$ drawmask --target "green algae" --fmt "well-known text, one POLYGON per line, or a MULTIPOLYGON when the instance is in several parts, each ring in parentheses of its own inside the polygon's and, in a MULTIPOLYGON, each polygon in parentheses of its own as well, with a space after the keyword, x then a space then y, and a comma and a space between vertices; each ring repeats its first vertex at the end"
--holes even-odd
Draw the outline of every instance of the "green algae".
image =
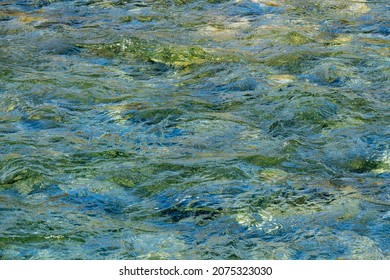
POLYGON ((41 173, 31 168, 24 168, 22 169, 17 169, 12 172, 6 173, 1 176, 0 181, 0 188, 5 188, 17 190, 21 194, 28 194, 34 190, 46 186, 49 182, 48 177, 41 173))
POLYGON ((259 173, 259 177, 263 180, 271 182, 278 182, 283 181, 288 178, 290 174, 282 170, 273 168, 266 168, 268 169, 261 170, 259 173))
POLYGON ((290 32, 282 39, 282 41, 283 43, 291 45, 302 45, 307 44, 311 42, 313 42, 313 40, 308 37, 305 36, 298 32, 294 31, 290 32))
POLYGON ((120 18, 120 21, 126 23, 133 21, 134 18, 131 16, 124 16, 120 18))
POLYGON ((255 155, 241 156, 240 159, 251 164, 252 164, 263 167, 269 167, 276 166, 282 162, 283 162, 284 158, 280 156, 271 156, 259 154, 257 155, 255 155))
POLYGON ((353 19, 357 17, 370 11, 368 4, 371 2, 363 1, 354 1, 340 0, 342 1, 334 0, 329 0, 325 1, 317 0, 287 0, 287 5, 288 3, 290 9, 296 12, 301 15, 304 15, 310 18, 312 17, 321 18, 321 19, 330 17, 333 19, 345 19, 346 16, 350 19, 353 19))
POLYGON ((263 60, 263 63, 268 66, 276 67, 280 67, 286 69, 290 74, 294 74, 302 72, 302 70, 307 68, 308 65, 315 65, 320 59, 324 59, 329 58, 342 56, 344 52, 340 51, 333 51, 313 52, 308 49, 304 51, 298 50, 294 50, 287 52, 283 54, 278 54, 271 57, 263 60))
POLYGON ((208 50, 198 46, 191 46, 167 44, 152 40, 141 39, 136 37, 125 39, 122 42, 110 44, 78 44, 79 47, 90 49, 100 55, 107 57, 118 57, 140 59, 147 62, 151 62, 160 63, 175 67, 186 67, 208 63, 213 63, 232 62, 239 61, 239 57, 232 54, 228 54, 214 50, 208 50))

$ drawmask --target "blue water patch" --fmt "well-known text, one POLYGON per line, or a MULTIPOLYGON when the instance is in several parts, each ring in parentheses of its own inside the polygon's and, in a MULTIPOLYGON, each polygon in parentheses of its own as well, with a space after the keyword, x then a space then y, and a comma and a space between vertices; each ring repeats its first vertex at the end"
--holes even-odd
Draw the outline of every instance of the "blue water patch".
POLYGON ((239 2, 233 4, 229 6, 229 15, 234 16, 263 16, 261 15, 276 13, 281 11, 281 9, 276 7, 268 6, 260 3, 256 3, 251 1, 237 1, 239 2))

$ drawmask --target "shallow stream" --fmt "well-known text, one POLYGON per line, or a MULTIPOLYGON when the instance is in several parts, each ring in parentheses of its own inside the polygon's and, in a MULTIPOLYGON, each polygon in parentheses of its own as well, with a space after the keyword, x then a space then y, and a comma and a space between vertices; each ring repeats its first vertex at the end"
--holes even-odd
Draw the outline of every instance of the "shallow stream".
POLYGON ((390 259, 390 2, 386 0, 250 0, 5 0, 0 2, 0 259, 390 259))

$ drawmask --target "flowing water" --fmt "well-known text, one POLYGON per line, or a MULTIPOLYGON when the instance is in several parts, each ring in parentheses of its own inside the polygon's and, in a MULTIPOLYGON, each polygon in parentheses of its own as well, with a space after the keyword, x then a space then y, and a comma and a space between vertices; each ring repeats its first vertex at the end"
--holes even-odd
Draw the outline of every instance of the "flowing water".
POLYGON ((136 0, 2 0, 0 7, 0 259, 390 259, 390 2, 385 0, 136 0))

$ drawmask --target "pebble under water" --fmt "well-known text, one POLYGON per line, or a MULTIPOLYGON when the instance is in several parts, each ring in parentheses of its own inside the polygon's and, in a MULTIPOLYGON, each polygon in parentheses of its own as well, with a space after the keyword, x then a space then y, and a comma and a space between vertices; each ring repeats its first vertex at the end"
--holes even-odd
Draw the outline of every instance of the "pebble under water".
POLYGON ((363 0, 2 0, 0 6, 0 259, 390 259, 390 1, 363 0))

